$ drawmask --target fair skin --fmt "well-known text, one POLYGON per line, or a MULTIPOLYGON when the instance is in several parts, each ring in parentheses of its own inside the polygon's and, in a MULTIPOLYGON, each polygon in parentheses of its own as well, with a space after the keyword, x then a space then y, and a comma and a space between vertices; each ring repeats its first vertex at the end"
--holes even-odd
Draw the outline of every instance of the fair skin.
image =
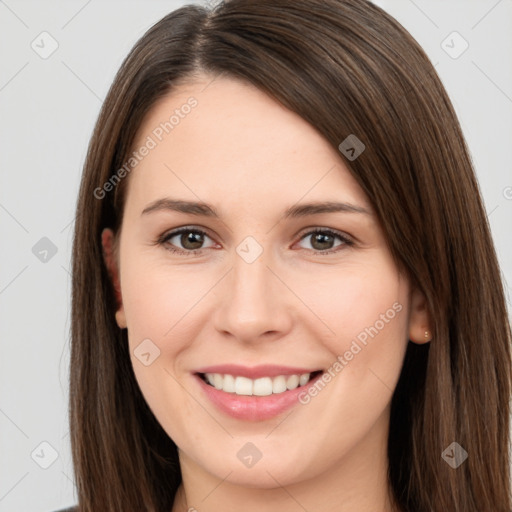
POLYGON ((408 340, 424 344, 429 323, 423 296, 399 273, 367 197, 347 169, 343 156, 329 145, 311 125, 257 89, 234 79, 204 76, 176 88, 154 106, 141 125, 134 147, 139 148, 161 122, 194 95, 199 104, 131 171, 119 241, 119 262, 112 255, 113 232, 105 228, 102 239, 106 263, 118 293, 117 324, 127 330, 134 372, 145 399, 165 431, 178 446, 183 480, 171 511, 251 511, 391 512, 387 481, 387 442, 391 396, 399 377, 408 340), (280 415, 257 422, 228 416, 203 394, 193 370, 208 365, 231 363, 244 365, 273 364, 328 370, 364 329, 374 325, 395 303, 401 308, 331 381, 306 404, 297 403, 280 415), (164 197, 209 203, 219 212, 219 219, 162 209, 142 215, 149 204, 164 197), (282 219, 284 211, 292 205, 331 200, 355 205, 366 212, 340 211, 282 219), (154 243, 159 237, 183 226, 205 230, 202 244, 186 245, 191 236, 174 236, 162 245, 154 243), (160 356, 147 367, 134 354, 134 350, 147 338, 160 349, 160 356), (235 250, 248 235, 257 241, 264 251, 250 264, 235 250), (263 456, 252 468, 242 464, 236 453, 250 441, 263 456), (331 229, 353 241, 351 245, 334 236, 326 249, 315 240, 315 229, 331 229), (200 247, 201 253, 189 255, 174 254, 164 246, 184 251, 200 247))

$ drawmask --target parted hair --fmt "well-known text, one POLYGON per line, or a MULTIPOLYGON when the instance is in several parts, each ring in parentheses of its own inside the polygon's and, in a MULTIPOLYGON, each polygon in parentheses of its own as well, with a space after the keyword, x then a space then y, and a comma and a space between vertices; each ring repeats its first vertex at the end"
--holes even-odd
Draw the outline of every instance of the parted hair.
POLYGON ((388 482, 398 510, 405 512, 511 512, 510 455, 511 333, 500 272, 485 211, 469 153, 456 114, 435 70, 420 46, 396 20, 367 0, 228 0, 210 8, 192 4, 175 10, 149 29, 126 57, 105 99, 91 139, 83 171, 77 203, 72 256, 72 304, 69 420, 73 461, 80 512, 170 511, 181 477, 177 448, 149 409, 136 382, 128 348, 127 331, 119 329, 115 321, 116 295, 103 260, 100 235, 104 228, 120 229, 129 175, 100 200, 95 193, 126 162, 143 119, 155 103, 179 84, 206 72, 213 77, 225 75, 249 82, 310 123, 335 148, 351 134, 363 142, 366 149, 354 160, 346 159, 347 168, 371 201, 397 265, 424 294, 432 322, 432 341, 422 346, 409 342, 399 381, 392 397, 388 450, 389 463, 388 482), (454 441, 467 451, 468 457, 456 470, 443 460, 442 453, 454 441))

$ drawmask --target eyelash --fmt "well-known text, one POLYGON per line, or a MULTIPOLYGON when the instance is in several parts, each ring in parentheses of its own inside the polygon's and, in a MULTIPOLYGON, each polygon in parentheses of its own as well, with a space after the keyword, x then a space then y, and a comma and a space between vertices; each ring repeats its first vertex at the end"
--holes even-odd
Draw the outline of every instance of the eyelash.
MULTIPOLYGON (((209 238, 210 238, 206 232, 197 228, 184 227, 162 235, 156 242, 158 245, 162 245, 167 250, 173 253, 186 256, 191 256, 199 254, 206 249, 185 250, 177 249, 168 243, 167 242, 172 238, 183 233, 198 233, 209 238)), ((343 243, 337 246, 336 248, 323 251, 311 249, 305 249, 320 255, 325 255, 338 252, 345 246, 351 247, 355 243, 345 235, 340 232, 325 228, 319 228, 307 232, 302 235, 300 239, 301 241, 311 235, 320 233, 339 238, 343 243)))

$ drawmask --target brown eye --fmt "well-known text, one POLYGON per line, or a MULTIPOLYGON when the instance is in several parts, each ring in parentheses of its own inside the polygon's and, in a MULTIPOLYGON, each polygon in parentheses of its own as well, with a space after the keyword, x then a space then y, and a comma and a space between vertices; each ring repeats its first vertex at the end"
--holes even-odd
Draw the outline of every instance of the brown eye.
MULTIPOLYGON (((185 227, 171 232, 163 236, 159 241, 159 243, 172 252, 188 255, 197 254, 207 247, 202 246, 205 242, 205 238, 211 238, 203 231, 198 229, 188 228, 185 227)), ((215 245, 213 242, 209 247, 215 245)))
POLYGON ((204 242, 204 235, 201 233, 190 231, 184 232, 179 235, 179 240, 182 245, 185 249, 192 250, 199 249, 204 242))
POLYGON ((354 244, 349 238, 341 234, 331 230, 322 230, 318 229, 307 233, 301 238, 301 241, 308 239, 310 239, 310 248, 306 247, 306 249, 312 250, 320 254, 327 254, 341 250, 345 246, 350 246, 354 244), (336 244, 336 239, 340 240, 340 242, 336 244))

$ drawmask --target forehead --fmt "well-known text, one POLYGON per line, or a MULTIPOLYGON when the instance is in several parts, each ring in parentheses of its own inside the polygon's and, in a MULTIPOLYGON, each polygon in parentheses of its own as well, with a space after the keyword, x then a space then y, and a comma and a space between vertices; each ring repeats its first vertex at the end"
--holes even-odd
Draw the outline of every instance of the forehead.
POLYGON ((218 201, 238 207, 256 207, 263 204, 297 203, 304 195, 309 200, 341 199, 368 204, 364 194, 348 171, 339 152, 328 143, 313 126, 254 86, 232 78, 205 76, 177 87, 155 104, 142 123, 134 145, 135 152, 145 146, 150 148, 131 173, 127 204, 136 202, 140 211, 142 204, 167 194, 193 200, 218 201))

